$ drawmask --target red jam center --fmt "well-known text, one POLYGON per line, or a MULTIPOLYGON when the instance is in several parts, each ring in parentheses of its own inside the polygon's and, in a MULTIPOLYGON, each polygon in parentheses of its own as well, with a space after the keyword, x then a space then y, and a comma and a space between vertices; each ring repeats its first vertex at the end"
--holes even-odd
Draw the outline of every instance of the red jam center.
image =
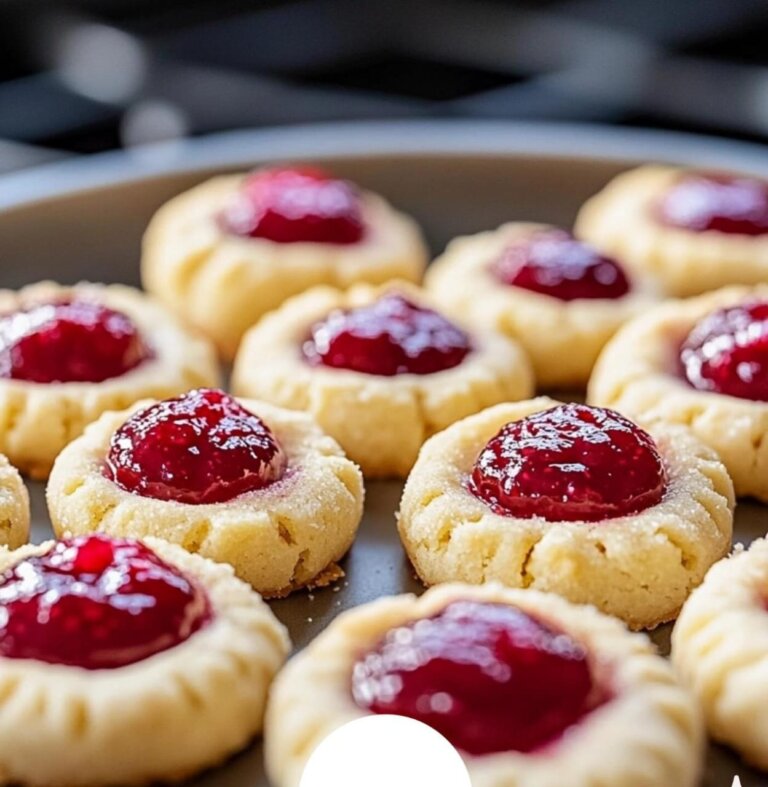
POLYGON ((608 697, 594 685, 586 649, 566 635, 553 629, 513 606, 463 601, 450 604, 438 615, 391 630, 380 644, 356 663, 353 673, 352 694, 359 707, 376 713, 402 715, 422 721, 440 732, 456 747, 474 756, 507 751, 531 752, 552 743, 608 697))
POLYGON ((78 382, 96 383, 122 375, 153 356, 152 351, 144 342, 137 328, 128 316, 91 301, 74 300, 42 304, 0 317, 0 377, 37 383, 78 382))
POLYGON ((304 344, 303 351, 306 359, 310 364, 350 370, 374 375, 389 376, 406 373, 423 375, 442 371, 459 365, 471 350, 471 343, 466 333, 437 312, 417 306, 399 294, 387 294, 372 304, 349 311, 336 311, 312 327, 310 338, 304 344))
POLYGON ((306 242, 336 244, 352 244, 361 241, 365 231, 359 194, 353 185, 346 181, 334 178, 317 168, 303 167, 261 170, 247 177, 239 193, 223 213, 222 220, 227 230, 238 235, 269 240, 280 243, 306 242))
POLYGON ((657 215, 662 222, 667 225, 697 232, 710 230, 724 233, 748 235, 760 235, 768 232, 768 183, 752 178, 699 174, 682 177, 666 194, 657 206, 657 215))
POLYGON ((768 302, 755 302, 739 305, 713 312, 696 324, 681 347, 680 358, 684 376, 694 388, 751 400, 768 401, 768 302))
POLYGON ((640 511, 659 502, 666 488, 666 472, 652 436, 613 410, 567 403, 508 424, 485 446, 476 461, 469 483, 472 492, 499 513, 524 518, 541 517, 550 521, 599 521, 640 511))
POLYGON ((126 666, 182 643, 211 619, 211 613, 206 594, 200 587, 139 542, 91 534, 58 542, 45 555, 27 558, 5 571, 0 578, 0 655, 7 658, 29 659, 90 669, 110 669, 126 666))
POLYGON ((572 237, 569 233, 558 230, 537 232, 527 240, 512 244, 492 266, 492 270, 502 282, 566 301, 581 299, 614 299, 622 297, 630 291, 630 282, 617 262, 599 254, 596 250, 572 237))
POLYGON ((127 491, 147 497, 193 504, 220 503, 242 494, 268 486, 283 475, 286 465, 286 457, 276 438, 263 422, 222 390, 198 389, 176 398, 162 401, 134 414, 113 435, 104 471, 105 475, 127 491))

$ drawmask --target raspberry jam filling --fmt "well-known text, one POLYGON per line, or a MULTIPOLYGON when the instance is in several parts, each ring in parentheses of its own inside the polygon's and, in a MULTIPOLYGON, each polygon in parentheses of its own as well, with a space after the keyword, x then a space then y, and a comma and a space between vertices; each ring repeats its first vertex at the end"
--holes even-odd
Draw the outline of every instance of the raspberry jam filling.
POLYGON ((311 364, 355 371, 373 375, 390 376, 406 373, 424 375, 452 368, 460 364, 472 349, 468 335, 457 326, 435 311, 417 306, 401 295, 390 292, 371 304, 348 311, 334 311, 311 329, 311 334, 303 347, 304 358, 311 364))
POLYGON ((680 357, 683 374, 691 386, 697 389, 751 400, 768 401, 768 302, 761 301, 736 305, 713 312, 696 324, 681 346, 680 357))
POLYGON ((657 218, 666 225, 698 232, 711 230, 723 233, 749 235, 760 235, 768 233, 768 183, 752 178, 701 173, 683 177, 669 189, 657 205, 657 218))
POLYGON ((432 618, 419 620, 389 631, 376 648, 359 659, 353 670, 352 693, 357 706, 374 713, 403 715, 423 722, 440 732, 456 747, 474 756, 507 751, 530 752, 556 742, 566 731, 609 697, 594 682, 586 649, 566 634, 558 631, 516 608, 501 604, 456 601, 432 618))
POLYGON ((39 304, 24 310, 0 316, 0 377, 37 383, 82 382, 96 383, 125 374, 153 356, 153 352, 144 341, 137 327, 127 315, 91 301, 73 300, 39 304))
POLYGON ((44 555, 27 558, 4 572, 0 578, 0 656, 16 659, 31 659, 93 670, 119 668, 136 662, 180 644, 211 620, 211 611, 205 591, 138 541, 89 535, 59 541, 44 555))
POLYGON ((614 299, 624 297, 630 290, 629 280, 617 262, 600 254, 590 246, 577 240, 567 232, 559 230, 550 230, 536 233, 526 240, 510 245, 491 267, 492 271, 501 282, 566 301, 581 299, 614 299))
POLYGON ((224 227, 233 234, 281 243, 307 242, 346 245, 359 242, 365 233, 360 196, 355 187, 347 181, 334 178, 320 169, 310 167, 259 170, 246 178, 238 194, 223 212, 221 219, 224 227))
POLYGON ((104 470, 105 475, 125 490, 142 496, 191 504, 217 503, 227 501, 241 494, 266 487, 282 477, 287 463, 284 451, 271 431, 260 418, 248 411, 232 397, 220 390, 198 389, 178 397, 162 401, 134 414, 113 435, 104 470))
POLYGON ((476 460, 469 482, 469 489, 498 513, 524 518, 540 517, 550 521, 598 521, 634 513, 657 504, 663 497, 666 486, 666 471, 653 439, 649 434, 621 415, 611 410, 578 404, 565 404, 505 425, 485 446, 476 460))

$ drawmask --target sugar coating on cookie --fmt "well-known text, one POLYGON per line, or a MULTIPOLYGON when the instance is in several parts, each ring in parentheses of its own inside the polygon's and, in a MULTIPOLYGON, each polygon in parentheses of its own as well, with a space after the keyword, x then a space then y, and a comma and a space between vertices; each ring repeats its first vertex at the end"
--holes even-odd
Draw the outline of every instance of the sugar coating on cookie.
POLYGON ((692 171, 668 166, 651 165, 642 167, 620 174, 582 207, 576 222, 576 234, 607 253, 621 258, 636 275, 652 276, 659 281, 665 293, 672 296, 691 296, 732 284, 756 284, 768 278, 768 186, 753 178, 692 171))
MULTIPOLYGON (((703 385, 695 387, 687 377, 682 361, 683 345, 697 326, 723 310, 768 301, 768 285, 759 285, 754 287, 732 287, 687 300, 660 305, 623 328, 607 346, 599 360, 589 384, 588 399, 591 403, 616 409, 643 423, 681 424, 689 427, 698 438, 717 452, 732 477, 737 495, 749 495, 768 501, 768 402, 720 393, 703 385)), ((760 330, 761 320, 756 318, 734 328, 743 335, 734 339, 738 343, 760 330)), ((733 332, 724 324, 720 349, 710 342, 709 353, 734 346, 733 332)), ((760 372, 756 371, 741 381, 744 388, 759 384, 760 372)), ((759 361, 761 349, 757 346, 755 358, 759 361)))
MULTIPOLYGON (((210 337, 225 357, 232 358, 245 331, 288 298, 316 285, 346 287, 358 282, 381 283, 396 278, 419 282, 429 257, 420 230, 412 219, 396 211, 382 197, 367 191, 357 192, 360 220, 364 226, 361 236, 350 242, 325 242, 323 236, 303 235, 304 240, 292 242, 273 231, 261 236, 235 233, 221 217, 242 194, 253 175, 230 175, 213 178, 172 199, 157 212, 147 230, 143 241, 142 278, 145 287, 179 315, 210 337)), ((286 212, 300 211, 308 199, 305 194, 298 203, 290 203, 286 212)), ((323 222, 312 221, 314 227, 323 222)))
POLYGON ((734 555, 714 565, 704 581, 685 604, 672 635, 672 660, 681 677, 697 697, 703 709, 710 734, 718 741, 734 748, 750 763, 762 769, 768 769, 768 688, 765 677, 768 666, 768 624, 766 606, 766 589, 768 585, 768 542, 762 539, 753 543, 748 550, 737 550, 734 555))
POLYGON ((412 467, 422 443, 429 437, 462 417, 499 402, 525 398, 533 392, 533 378, 526 355, 517 343, 490 329, 468 329, 450 312, 435 312, 432 301, 417 289, 399 281, 380 288, 358 285, 345 292, 328 288, 317 288, 291 299, 247 333, 236 360, 233 375, 234 392, 310 413, 361 467, 367 477, 405 476, 412 467), (313 339, 322 344, 326 357, 320 360, 313 339), (330 336, 336 343, 327 351, 330 336))
MULTIPOLYGON (((158 497, 156 490, 127 488, 123 477, 110 474, 107 462, 115 434, 134 416, 139 416, 154 403, 142 401, 127 411, 106 413, 63 451, 55 463, 47 490, 48 509, 55 532, 60 535, 96 532, 135 537, 155 536, 179 544, 190 551, 234 566, 236 574, 265 596, 282 596, 302 586, 327 584, 343 574, 337 564, 350 548, 362 516, 363 494, 362 473, 308 415, 282 409, 269 404, 243 400, 240 406, 264 422, 274 436, 281 451, 280 475, 243 493, 238 485, 232 486, 234 497, 213 502, 196 502, 191 498, 158 497)), ((202 470, 199 462, 185 470, 198 478, 202 470)), ((238 427, 239 440, 252 440, 238 427)), ((163 464, 155 466, 161 477, 165 472, 163 464)), ((239 467, 242 457, 234 457, 239 467)))
POLYGON ((19 473, 4 455, 0 454, 0 544, 15 549, 28 542, 30 528, 30 507, 29 494, 19 473))
MULTIPOLYGON (((286 631, 252 589, 234 577, 231 567, 217 564, 161 540, 147 539, 144 546, 205 595, 209 609, 205 623, 180 643, 125 666, 93 669, 30 658, 2 657, 0 720, 0 768, 6 781, 41 786, 142 784, 180 780, 221 762, 247 744, 261 730, 269 685, 291 648, 286 631)), ((43 557, 55 547, 52 542, 0 554, 0 568, 5 585, 18 562, 43 557)), ((104 556, 91 554, 85 558, 91 572, 110 566, 94 564, 104 556)), ((156 588, 157 572, 143 578, 156 588)), ((45 647, 62 648, 61 640, 45 647)), ((177 580, 172 588, 177 592, 183 581, 177 580)), ((102 583, 100 593, 113 586, 102 583)))
POLYGON ((399 513, 399 531, 406 550, 420 578, 428 585, 451 581, 478 583, 497 580, 511 587, 533 588, 557 593, 577 603, 589 603, 626 621, 632 628, 652 628, 675 617, 691 590, 699 584, 709 567, 730 548, 734 504, 732 483, 715 454, 683 427, 658 426, 649 430, 666 470, 666 486, 659 502, 632 513, 595 521, 552 521, 536 515, 525 517, 500 511, 470 489, 471 474, 485 445, 506 425, 555 407, 558 403, 544 397, 530 401, 498 405, 458 422, 426 443, 405 485, 399 513))
MULTIPOLYGON (((134 289, 120 285, 77 284, 71 288, 44 281, 17 291, 0 290, 0 321, 4 321, 0 336, 3 353, 0 380, 0 449, 20 471, 36 478, 46 478, 57 454, 89 424, 107 410, 122 409, 143 398, 171 396, 197 386, 219 384, 219 371, 212 345, 200 336, 191 333, 154 300, 134 289), (103 337, 92 338, 88 324, 66 344, 67 331, 51 331, 51 322, 59 319, 55 313, 46 321, 36 313, 30 321, 28 315, 41 305, 54 311, 57 304, 72 302, 108 308, 107 321, 121 321, 112 338, 118 349, 126 351, 127 371, 103 379, 82 347, 90 341, 103 341, 103 337), (39 368, 54 353, 66 355, 68 350, 77 355, 72 364, 76 373, 88 362, 89 366, 80 380, 41 382, 34 379, 61 372, 62 363, 57 363, 55 371, 39 368), (25 352, 23 368, 10 369, 7 352, 13 344, 25 352), (128 329, 133 330, 144 355, 134 360, 135 347, 125 347, 124 336, 128 329), (21 348, 18 342, 29 342, 31 346, 21 348)), ((108 359, 111 349, 109 345, 92 348, 108 359)))
MULTIPOLYGON (((268 774, 275 787, 298 787, 305 762, 323 739, 340 726, 370 713, 365 697, 358 692, 360 670, 393 668, 397 661, 396 647, 407 646, 408 639, 387 640, 390 633, 406 626, 417 636, 420 621, 430 621, 459 605, 467 604, 512 609, 563 634, 561 644, 586 652, 595 690, 607 692, 603 700, 542 748, 529 751, 503 750, 474 755, 461 751, 474 786, 483 787, 512 784, 522 787, 559 787, 566 772, 569 786, 586 787, 597 783, 662 787, 672 784, 690 787, 698 783, 703 742, 701 716, 691 696, 679 686, 669 665, 659 657, 645 636, 629 633, 621 623, 588 607, 576 606, 554 595, 531 590, 514 590, 492 583, 481 586, 449 584, 434 588, 419 598, 409 595, 385 598, 342 614, 300 654, 290 662, 274 684, 267 713, 265 751, 268 774), (386 656, 366 665, 366 655, 379 651, 386 646, 386 656)), ((437 707, 447 708, 462 683, 453 683, 441 691, 440 676, 447 674, 445 663, 429 678, 428 690, 437 707)), ((454 644, 451 654, 460 661, 463 647, 470 658, 482 656, 484 644, 468 635, 477 630, 468 625, 460 645, 454 644)), ((418 657, 421 663, 435 650, 439 631, 431 633, 418 657)), ((380 687, 388 698, 398 693, 397 681, 380 687)), ((476 696, 470 699, 473 714, 484 700, 476 696)), ((516 709, 508 704, 511 724, 516 709)), ((493 713, 503 715, 503 708, 497 706, 493 713)))
POLYGON ((532 360, 538 387, 579 387, 585 384, 598 354, 606 342, 625 321, 641 312, 655 300, 655 286, 645 277, 626 277, 619 256, 615 259, 601 258, 594 249, 579 243, 565 232, 549 225, 515 222, 505 224, 495 230, 453 240, 427 271, 426 286, 436 303, 449 313, 462 315, 471 325, 498 331, 520 342, 532 360))

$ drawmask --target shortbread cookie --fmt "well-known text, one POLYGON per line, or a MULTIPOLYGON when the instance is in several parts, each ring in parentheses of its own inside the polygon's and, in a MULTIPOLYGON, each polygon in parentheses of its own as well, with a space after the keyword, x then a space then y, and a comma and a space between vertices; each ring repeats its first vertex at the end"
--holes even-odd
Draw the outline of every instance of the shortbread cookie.
POLYGON ((143 285, 183 318, 209 335, 227 358, 233 357, 244 331, 289 297, 319 284, 347 287, 356 282, 382 283, 395 277, 419 282, 429 256, 418 226, 374 193, 357 190, 353 185, 312 168, 262 170, 248 175, 233 175, 214 178, 171 200, 152 219, 144 239, 142 270, 143 285))
POLYGON ((710 733, 715 740, 733 747, 749 762, 768 771, 768 682, 765 677, 768 670, 768 609, 766 605, 766 590, 768 586, 768 542, 762 539, 753 543, 748 551, 737 551, 734 556, 715 565, 684 606, 672 636, 672 660, 678 672, 700 701, 710 733))
POLYGON ((644 166, 618 176, 582 207, 576 225, 576 234, 606 252, 618 256, 636 275, 650 275, 659 280, 668 295, 691 296, 731 284, 755 284, 768 279, 768 183, 750 177, 691 171, 667 166, 644 166))
POLYGON ((57 454, 105 410, 122 409, 142 398, 172 396, 199 385, 218 385, 219 373, 213 348, 208 341, 184 329, 179 322, 152 299, 131 288, 118 285, 79 284, 69 288, 45 281, 16 291, 0 290, 0 449, 21 472, 45 479, 57 454))
POLYGON ((158 536, 214 560, 233 564, 236 574, 266 596, 282 596, 301 586, 326 584, 343 574, 336 564, 352 545, 362 514, 363 489, 361 472, 309 416, 258 402, 238 402, 222 391, 199 390, 160 403, 140 402, 128 411, 106 413, 58 456, 47 490, 49 511, 56 534, 79 534, 100 531, 113 535, 137 537, 158 536))
POLYGON ((625 327, 606 348, 597 365, 589 387, 589 401, 595 404, 612 407, 643 423, 658 421, 688 425, 699 438, 717 451, 732 477, 738 495, 751 495, 768 502, 768 319, 768 284, 751 288, 733 287, 685 301, 661 305, 625 327))
POLYGON ((407 476, 425 439, 461 418, 498 402, 525 398, 533 392, 533 380, 528 361, 518 344, 489 329, 466 330, 430 308, 430 300, 418 289, 399 282, 378 289, 361 284, 346 292, 320 287, 290 300, 246 334, 232 374, 235 393, 309 412, 328 433, 334 437, 368 477, 407 476))
POLYGON ((231 570, 159 540, 134 541, 93 535, 0 552, 2 622, 0 628, 0 773, 3 783, 48 787, 127 785, 177 781, 225 760, 261 731, 269 684, 287 656, 290 644, 285 630, 255 592, 234 577, 231 570))
POLYGON ((267 712, 265 742, 267 766, 273 787, 299 787, 302 771, 313 750, 337 727, 371 713, 392 713, 418 719, 440 731, 462 754, 474 787, 592 787, 598 784, 627 787, 692 787, 698 784, 703 742, 701 715, 692 697, 677 684, 671 667, 657 654, 646 636, 628 633, 621 623, 585 606, 577 606, 555 596, 530 590, 510 590, 494 583, 479 587, 455 584, 432 589, 420 598, 410 595, 385 598, 343 614, 285 668, 274 684, 267 712))
POLYGON ((2 454, 0 454, 0 544, 13 548, 19 547, 28 542, 30 527, 30 504, 28 492, 18 472, 2 454))
POLYGON ((656 425, 649 434, 614 411, 543 399, 500 405, 458 422, 426 443, 406 484, 399 513, 399 532, 415 569, 427 585, 451 581, 478 583, 497 580, 511 587, 529 587, 557 593, 577 603, 589 603, 626 621, 633 628, 650 628, 674 618, 691 590, 701 582, 706 570, 730 548, 734 500, 731 481, 715 454, 683 427, 656 425))
POLYGON ((450 314, 463 315, 472 325, 490 328, 520 342, 531 358, 538 386, 548 388, 584 387, 600 350, 623 322, 645 309, 653 300, 653 285, 637 277, 629 278, 618 262, 600 255, 565 232, 547 225, 524 223, 508 223, 493 231, 455 239, 429 269, 425 284, 438 303, 450 314))

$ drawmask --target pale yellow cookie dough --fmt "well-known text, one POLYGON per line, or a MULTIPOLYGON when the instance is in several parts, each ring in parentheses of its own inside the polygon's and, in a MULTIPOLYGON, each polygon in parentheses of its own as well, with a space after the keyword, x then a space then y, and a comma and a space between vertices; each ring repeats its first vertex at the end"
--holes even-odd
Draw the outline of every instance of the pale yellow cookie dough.
POLYGON ((698 438, 716 450, 732 478, 737 495, 751 495, 768 502, 768 403, 744 399, 695 389, 681 375, 679 368, 679 347, 695 324, 712 311, 749 300, 768 299, 768 284, 754 287, 732 287, 688 300, 660 305, 626 326, 607 346, 597 364, 589 385, 588 398, 590 403, 614 408, 643 423, 661 422, 688 425, 698 438))
POLYGON ((361 472, 308 415, 244 399, 243 406, 264 420, 284 449, 289 464, 285 476, 273 484, 222 503, 197 505, 155 499, 126 492, 106 477, 102 471, 112 435, 130 415, 152 403, 142 401, 127 411, 106 413, 81 436, 68 446, 56 460, 47 489, 48 508, 56 535, 104 532, 114 536, 144 537, 155 536, 180 545, 191 552, 234 566, 235 573, 265 596, 282 596, 300 587, 325 584, 342 575, 336 563, 347 553, 354 539, 362 514, 364 493, 361 472))
POLYGON ((28 492, 18 471, 13 467, 5 456, 0 453, 0 544, 15 549, 28 542, 30 527, 30 504, 28 492))
POLYGON ((714 565, 701 587, 694 592, 684 606, 672 635, 672 661, 678 672, 700 701, 710 733, 715 740, 733 747, 749 762, 764 770, 768 770, 768 609, 766 605, 768 586, 768 542, 762 539, 752 544, 748 551, 737 551, 733 556, 714 565))
POLYGON ((361 466, 366 477, 406 476, 416 459, 420 447, 428 437, 461 418, 498 402, 526 398, 534 391, 531 369, 525 354, 515 342, 489 329, 468 330, 474 348, 459 366, 427 375, 407 374, 380 376, 307 364, 300 353, 312 325, 337 309, 348 309, 370 304, 388 292, 400 292, 416 304, 434 307, 425 293, 400 281, 380 288, 359 285, 345 292, 328 288, 316 288, 285 303, 281 308, 264 319, 247 333, 233 369, 234 392, 310 413, 324 429, 338 441, 349 456, 361 466))
POLYGON ((501 256, 506 247, 543 230, 554 229, 546 225, 517 222, 503 225, 496 230, 454 239, 428 270, 424 285, 449 315, 461 315, 472 325, 490 328, 520 342, 532 360, 537 384, 543 388, 577 388, 585 385, 597 356, 606 342, 624 322, 646 309, 655 300, 653 285, 637 277, 632 282, 633 289, 626 296, 616 299, 581 299, 566 301, 506 284, 498 280, 489 266, 501 256))
POLYGON ((467 480, 482 448, 506 424, 559 404, 545 397, 530 401, 498 405, 455 424, 426 443, 404 489, 399 515, 399 530, 404 546, 419 576, 428 585, 453 581, 476 583, 499 581, 506 585, 555 592, 577 603, 588 603, 627 622, 633 629, 652 628, 675 617, 691 590, 700 583, 709 567, 730 550, 734 501, 731 481, 715 454, 683 427, 659 425, 650 429, 668 472, 668 488, 661 502, 633 515, 596 522, 553 522, 538 518, 525 519, 498 514, 468 489, 467 480))
MULTIPOLYGON (((261 732, 268 690, 290 649, 287 633, 262 600, 246 584, 234 578, 231 567, 214 563, 159 540, 146 538, 146 544, 163 559, 203 584, 208 594, 215 618, 179 645, 123 668, 91 670, 24 659, 0 659, 0 782, 41 787, 97 787, 144 784, 180 780, 225 760, 261 732)), ((26 557, 44 553, 53 543, 0 552, 0 572, 26 557)))
POLYGON ((89 424, 107 410, 125 408, 141 398, 171 396, 199 386, 216 386, 219 381, 219 371, 213 346, 202 337, 188 331, 156 301, 127 286, 83 283, 70 287, 43 281, 17 291, 0 290, 0 314, 30 307, 40 302, 75 297, 97 301, 130 317, 154 352, 154 356, 123 375, 97 383, 32 383, 19 380, 0 379, 0 449, 20 471, 35 478, 46 478, 57 454, 89 424))
POLYGON ((419 598, 409 595, 384 598, 348 612, 336 619, 308 648, 291 660, 275 682, 268 707, 265 728, 266 765, 274 787, 299 787, 302 771, 313 750, 328 735, 343 724, 366 715, 351 699, 351 674, 357 658, 376 645, 389 630, 420 618, 433 616, 455 600, 511 604, 566 632, 586 647, 592 656, 595 679, 607 682, 614 692, 612 699, 586 716, 559 741, 537 753, 506 752, 481 756, 463 755, 474 787, 606 787, 693 787, 698 784, 703 743, 701 715, 692 697, 677 684, 671 667, 657 654, 646 636, 628 633, 621 623, 587 607, 574 605, 553 595, 529 590, 511 590, 494 583, 479 587, 455 584, 434 588, 419 598))
POLYGON ((575 227, 576 234, 602 250, 619 258, 637 274, 654 276, 661 284, 666 294, 685 297, 702 293, 730 284, 754 284, 768 279, 768 235, 754 236, 708 231, 697 232, 664 225, 653 216, 654 206, 687 171, 676 167, 652 165, 638 168, 619 175, 581 208, 575 227))
POLYGON ((223 229, 219 221, 220 213, 237 192, 246 175, 228 175, 213 178, 174 198, 157 212, 146 231, 143 245, 142 276, 144 286, 184 319, 211 337, 223 355, 232 358, 245 331, 288 298, 316 285, 330 285, 344 288, 358 282, 381 283, 396 278, 420 282, 428 258, 427 250, 419 228, 412 219, 396 211, 382 198, 370 192, 363 192, 361 196, 366 235, 359 243, 347 245, 312 243, 276 243, 268 240, 236 236, 223 229))

